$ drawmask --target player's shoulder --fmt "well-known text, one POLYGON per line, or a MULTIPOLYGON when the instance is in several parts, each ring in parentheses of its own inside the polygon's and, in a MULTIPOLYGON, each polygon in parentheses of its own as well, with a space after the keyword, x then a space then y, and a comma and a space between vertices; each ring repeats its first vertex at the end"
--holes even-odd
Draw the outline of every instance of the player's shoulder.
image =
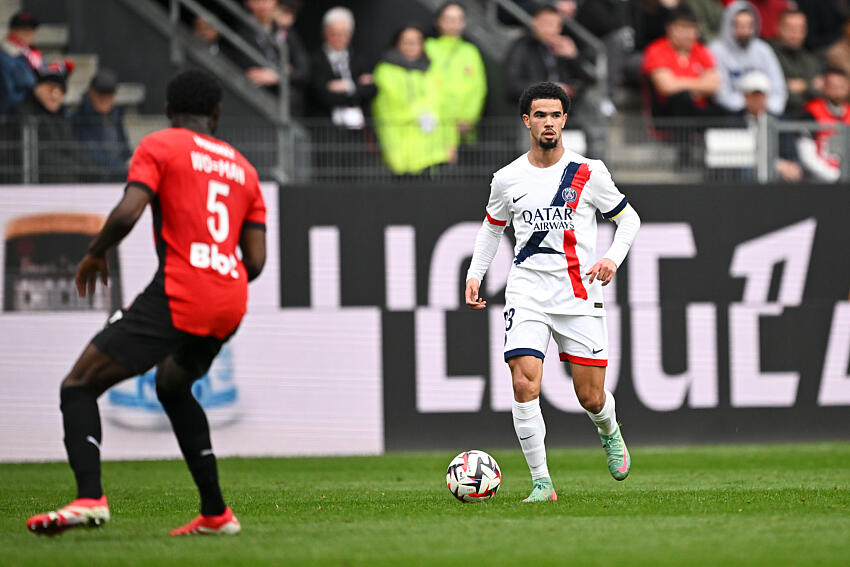
POLYGON ((513 181, 524 177, 524 173, 530 166, 526 152, 511 162, 502 167, 493 174, 494 181, 501 184, 508 184, 513 181))
POLYGON ((146 135, 139 142, 138 147, 143 147, 149 150, 154 150, 171 146, 173 146, 180 136, 179 129, 171 128, 167 128, 165 129, 159 130, 146 135))
POLYGON ((612 182, 610 171, 602 160, 589 158, 571 150, 565 148, 565 155, 563 159, 566 163, 573 162, 583 165, 586 171, 586 180, 589 186, 593 186, 599 183, 608 184, 612 182))
POLYGON ((599 171, 603 170, 607 172, 607 168, 602 160, 590 158, 567 148, 565 148, 565 153, 561 161, 568 163, 572 162, 580 164, 586 164, 591 173, 594 171, 599 171))

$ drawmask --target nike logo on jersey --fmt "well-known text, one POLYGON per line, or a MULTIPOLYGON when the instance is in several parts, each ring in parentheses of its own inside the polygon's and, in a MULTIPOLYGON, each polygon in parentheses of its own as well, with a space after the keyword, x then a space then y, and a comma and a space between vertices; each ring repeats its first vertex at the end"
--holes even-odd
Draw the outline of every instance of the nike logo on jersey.
POLYGON ((527 195, 529 194, 527 193, 512 199, 513 203, 515 203, 527 195))
POLYGON ((601 350, 605 350, 603 349, 599 348, 601 349, 598 349, 592 350, 592 354, 596 355, 597 354, 603 351, 601 350))

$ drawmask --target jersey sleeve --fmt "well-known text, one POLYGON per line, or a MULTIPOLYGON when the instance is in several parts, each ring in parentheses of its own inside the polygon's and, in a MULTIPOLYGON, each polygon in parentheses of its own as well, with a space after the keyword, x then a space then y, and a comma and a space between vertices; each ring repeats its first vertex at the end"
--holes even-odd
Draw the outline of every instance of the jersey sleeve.
POLYGON ((508 223, 511 217, 507 203, 505 199, 503 189, 496 176, 494 176, 491 185, 491 190, 489 200, 485 212, 485 220, 494 226, 505 227, 508 223))
POLYGON ((160 184, 162 177, 162 169, 160 161, 152 150, 151 145, 148 140, 143 139, 138 146, 135 151, 132 158, 127 179, 127 183, 135 183, 143 186, 148 189, 151 193, 156 194, 159 190, 160 184))
POLYGON ((254 176, 254 187, 252 200, 249 204, 242 226, 248 227, 266 229, 266 208, 261 189, 257 180, 256 176, 254 176))
POLYGON ((602 161, 597 160, 593 164, 591 176, 591 190, 590 195, 592 203, 602 214, 606 219, 610 220, 614 218, 623 211, 628 203, 627 198, 619 191, 614 182, 609 171, 602 161))

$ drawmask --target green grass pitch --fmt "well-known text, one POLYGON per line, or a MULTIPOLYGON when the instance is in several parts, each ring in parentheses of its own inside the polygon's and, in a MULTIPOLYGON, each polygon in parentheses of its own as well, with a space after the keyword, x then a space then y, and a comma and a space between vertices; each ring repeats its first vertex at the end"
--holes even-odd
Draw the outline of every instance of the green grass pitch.
POLYGON ((658 448, 633 447, 631 477, 619 483, 609 477, 601 449, 551 450, 548 457, 559 497, 557 503, 523 504, 531 483, 520 452, 491 450, 503 469, 503 486, 494 499, 482 504, 461 504, 451 496, 444 483, 444 470, 455 453, 416 453, 357 458, 221 459, 220 474, 226 497, 242 522, 244 532, 235 538, 198 537, 168 538, 167 532, 197 514, 197 495, 182 461, 112 462, 104 464, 104 482, 114 518, 104 529, 79 529, 54 538, 32 536, 24 527, 28 516, 66 503, 73 495, 71 473, 65 463, 0 465, 0 565, 34 565, 370 565, 602 565, 765 566, 850 565, 850 443, 658 448))

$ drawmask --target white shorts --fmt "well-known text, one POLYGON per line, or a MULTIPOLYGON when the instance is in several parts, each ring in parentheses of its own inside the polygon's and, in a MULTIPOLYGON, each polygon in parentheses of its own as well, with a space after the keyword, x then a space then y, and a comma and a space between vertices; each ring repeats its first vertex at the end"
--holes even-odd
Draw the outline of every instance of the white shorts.
POLYGON ((504 356, 506 362, 513 357, 527 355, 534 356, 543 360, 551 337, 555 339, 561 360, 589 366, 608 366, 608 342, 606 318, 602 316, 550 314, 525 307, 515 307, 507 305, 504 312, 506 330, 504 356))

